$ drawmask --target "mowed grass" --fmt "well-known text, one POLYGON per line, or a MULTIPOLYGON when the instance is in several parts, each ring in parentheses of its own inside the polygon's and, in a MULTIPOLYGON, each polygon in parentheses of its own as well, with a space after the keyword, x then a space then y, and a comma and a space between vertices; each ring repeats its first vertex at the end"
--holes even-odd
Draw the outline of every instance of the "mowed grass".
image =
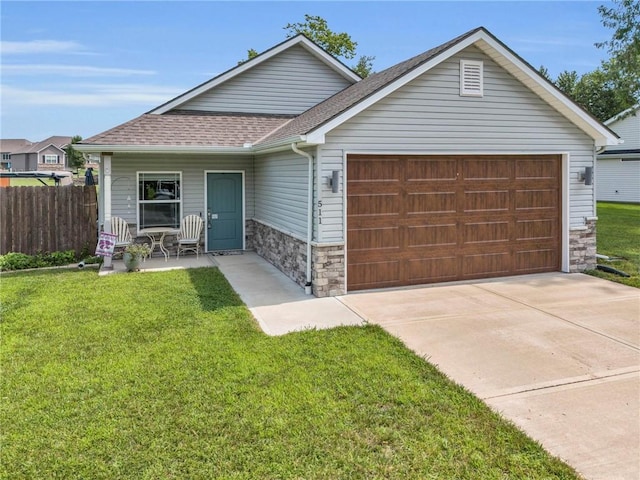
POLYGON ((377 326, 349 327, 268 337, 259 330, 252 316, 216 268, 98 276, 95 271, 22 272, 0 277, 2 346, 0 478, 10 479, 59 478, 70 479, 480 479, 576 479, 577 475, 464 389, 451 383, 435 369, 377 326))
POLYGON ((598 262, 629 274, 632 277, 626 278, 621 276, 600 271, 592 271, 593 275, 640 288, 640 204, 626 204, 602 202, 597 203, 597 252, 606 256, 621 258, 621 260, 606 261, 602 260, 598 262))

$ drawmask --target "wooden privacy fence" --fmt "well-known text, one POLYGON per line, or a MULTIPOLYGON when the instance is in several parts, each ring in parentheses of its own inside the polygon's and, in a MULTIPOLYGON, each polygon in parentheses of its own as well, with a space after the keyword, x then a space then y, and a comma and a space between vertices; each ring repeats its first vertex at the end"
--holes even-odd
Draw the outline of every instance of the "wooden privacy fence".
POLYGON ((97 239, 97 198, 95 186, 33 186, 29 187, 0 187, 0 253, 17 252, 33 255, 39 252, 50 252, 74 250, 78 256, 84 250, 92 254, 95 250, 97 239))

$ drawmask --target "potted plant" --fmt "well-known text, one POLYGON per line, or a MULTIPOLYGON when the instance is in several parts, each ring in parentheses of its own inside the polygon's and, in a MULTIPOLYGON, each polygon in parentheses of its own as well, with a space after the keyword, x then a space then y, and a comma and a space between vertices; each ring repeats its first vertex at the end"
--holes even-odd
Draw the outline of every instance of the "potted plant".
POLYGON ((147 243, 141 244, 131 243, 125 247, 123 256, 123 260, 128 272, 139 270, 139 265, 142 260, 146 257, 150 255, 151 251, 150 247, 147 243))

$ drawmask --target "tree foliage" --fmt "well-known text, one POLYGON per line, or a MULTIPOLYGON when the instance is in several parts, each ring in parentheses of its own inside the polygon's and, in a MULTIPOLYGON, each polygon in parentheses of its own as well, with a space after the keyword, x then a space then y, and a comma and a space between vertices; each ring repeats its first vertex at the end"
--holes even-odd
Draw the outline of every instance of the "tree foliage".
POLYGON ((601 21, 604 26, 614 30, 611 39, 607 41, 596 43, 597 48, 606 48, 611 58, 602 64, 602 69, 617 88, 626 92, 633 97, 635 102, 640 101, 640 2, 636 0, 613 0, 614 7, 601 6, 597 8, 601 16, 601 21))
MULTIPOLYGON (((337 33, 330 29, 326 20, 322 17, 305 14, 304 18, 304 22, 289 23, 282 28, 288 31, 286 37, 289 38, 302 34, 318 45, 331 55, 337 58, 341 58, 349 60, 355 58, 357 54, 356 52, 357 44, 346 32, 337 33)), ((357 64, 351 67, 355 72, 363 78, 371 74, 375 57, 363 55, 358 58, 357 64)), ((238 62, 239 65, 257 56, 258 52, 251 48, 247 53, 247 58, 238 62)))
POLYGON ((287 39, 301 33, 335 57, 343 57, 347 59, 353 59, 356 55, 357 42, 353 41, 350 36, 346 32, 338 33, 334 32, 329 28, 326 20, 319 16, 313 16, 305 13, 305 22, 289 24, 282 28, 288 30, 287 39))
POLYGON ((551 81, 564 93, 600 120, 604 121, 627 109, 640 101, 640 3, 636 0, 613 0, 614 7, 599 6, 598 10, 601 16, 603 25, 614 30, 611 40, 595 44, 600 48, 606 48, 611 57, 594 70, 579 77, 576 71, 562 71, 554 81, 544 66, 540 66, 539 73, 551 81))
POLYGON ((65 149, 68 165, 71 168, 75 169, 83 167, 85 162, 84 158, 81 152, 79 152, 73 148, 73 144, 79 143, 82 139, 82 137, 78 135, 75 135, 65 149))

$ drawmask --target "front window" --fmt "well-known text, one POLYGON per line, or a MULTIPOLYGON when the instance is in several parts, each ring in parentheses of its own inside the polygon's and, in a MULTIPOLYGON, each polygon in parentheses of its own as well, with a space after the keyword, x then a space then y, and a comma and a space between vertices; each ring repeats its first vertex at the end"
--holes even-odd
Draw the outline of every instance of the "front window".
POLYGON ((43 163, 48 164, 58 164, 59 162, 59 156, 57 155, 43 155, 43 163))
POLYGON ((11 154, 9 153, 3 153, 2 156, 2 160, 5 161, 11 160, 11 154))
POLYGON ((181 172, 138 172, 138 228, 142 229, 154 227, 164 227, 179 228, 181 215, 181 172))

